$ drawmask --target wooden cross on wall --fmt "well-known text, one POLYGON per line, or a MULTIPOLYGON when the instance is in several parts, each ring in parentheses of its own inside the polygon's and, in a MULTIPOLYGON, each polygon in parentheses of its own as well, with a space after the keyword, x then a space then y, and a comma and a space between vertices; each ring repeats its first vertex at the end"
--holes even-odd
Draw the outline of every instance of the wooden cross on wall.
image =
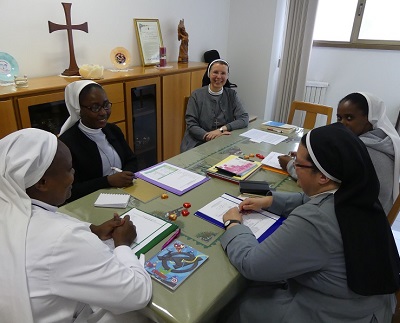
POLYGON ((64 71, 61 75, 70 76, 79 75, 79 68, 76 62, 73 43, 72 30, 80 30, 88 33, 88 26, 87 22, 83 23, 79 25, 72 25, 71 20, 71 9, 72 3, 62 3, 64 9, 66 20, 66 25, 56 24, 48 20, 49 30, 50 34, 55 31, 62 30, 67 30, 69 47, 70 61, 69 68, 64 71))

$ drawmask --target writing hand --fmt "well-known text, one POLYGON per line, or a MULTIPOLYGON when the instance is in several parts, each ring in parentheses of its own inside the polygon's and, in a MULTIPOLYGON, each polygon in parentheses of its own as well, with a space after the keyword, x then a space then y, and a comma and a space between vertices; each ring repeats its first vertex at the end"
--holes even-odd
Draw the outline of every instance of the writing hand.
POLYGON ((242 202, 239 205, 239 210, 241 211, 254 210, 259 210, 261 209, 270 207, 272 205, 273 197, 271 196, 265 196, 267 197, 255 198, 247 198, 242 202))
POLYGON ((288 164, 291 159, 292 161, 292 157, 291 157, 287 155, 281 155, 283 156, 278 156, 278 160, 280 165, 283 170, 287 170, 287 164, 288 164))
POLYGON ((122 187, 127 187, 133 184, 132 183, 132 182, 135 177, 133 172, 127 171, 123 171, 107 176, 108 183, 109 181, 110 186, 115 187, 121 188, 122 187))

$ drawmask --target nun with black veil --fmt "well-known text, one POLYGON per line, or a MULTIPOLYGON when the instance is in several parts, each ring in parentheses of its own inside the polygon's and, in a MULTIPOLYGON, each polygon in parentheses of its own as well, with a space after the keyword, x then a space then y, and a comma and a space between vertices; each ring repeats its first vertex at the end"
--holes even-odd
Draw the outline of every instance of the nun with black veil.
POLYGON ((304 135, 298 149, 295 164, 299 184, 305 193, 272 192, 271 196, 245 199, 239 206, 228 211, 223 218, 228 225, 225 233, 221 238, 221 244, 232 264, 249 282, 247 290, 224 309, 221 321, 236 322, 390 322, 396 301, 394 293, 399 289, 399 255, 384 211, 378 199, 379 182, 365 145, 353 133, 340 123, 314 129, 304 135), (249 229, 241 224, 244 216, 241 211, 263 209, 287 217, 281 226, 260 244, 249 229))

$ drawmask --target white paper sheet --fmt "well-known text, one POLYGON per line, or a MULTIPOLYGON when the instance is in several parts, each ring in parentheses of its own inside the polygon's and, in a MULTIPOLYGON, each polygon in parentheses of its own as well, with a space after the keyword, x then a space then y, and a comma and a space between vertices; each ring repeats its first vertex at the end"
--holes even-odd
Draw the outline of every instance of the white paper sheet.
POLYGON ((264 165, 272 167, 279 169, 282 169, 279 163, 278 158, 279 156, 286 155, 284 154, 275 152, 271 152, 260 162, 264 165))
POLYGON ((250 140, 257 142, 264 142, 275 145, 283 141, 288 138, 287 136, 276 134, 271 133, 256 129, 251 129, 239 135, 245 137, 250 138, 250 140))

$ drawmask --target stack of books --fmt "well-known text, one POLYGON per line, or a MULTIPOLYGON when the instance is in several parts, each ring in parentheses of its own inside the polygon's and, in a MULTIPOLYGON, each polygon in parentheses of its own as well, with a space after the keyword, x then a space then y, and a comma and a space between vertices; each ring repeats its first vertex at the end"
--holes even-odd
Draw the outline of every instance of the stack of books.
POLYGON ((209 176, 218 178, 232 182, 238 184, 239 182, 248 178, 253 174, 261 167, 261 163, 257 161, 247 160, 240 157, 234 155, 230 155, 222 161, 211 167, 206 171, 209 176))
POLYGON ((279 122, 273 121, 268 121, 261 124, 261 129, 275 132, 285 134, 289 134, 295 131, 297 128, 296 126, 279 122))

